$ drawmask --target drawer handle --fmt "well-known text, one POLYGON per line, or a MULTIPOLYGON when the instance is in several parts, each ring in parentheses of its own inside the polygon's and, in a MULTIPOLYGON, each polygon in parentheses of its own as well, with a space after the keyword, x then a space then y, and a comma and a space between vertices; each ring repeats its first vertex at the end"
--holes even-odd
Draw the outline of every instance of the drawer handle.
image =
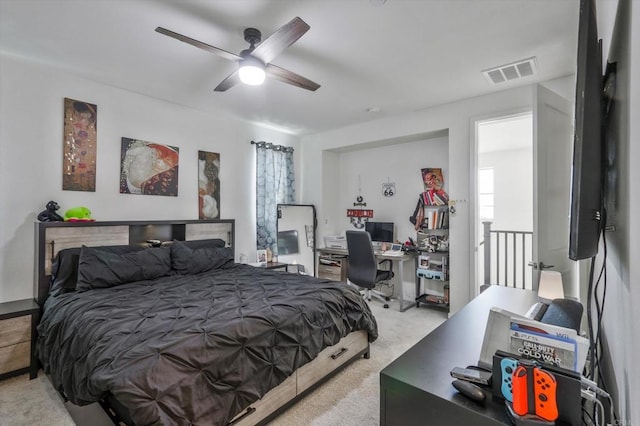
POLYGON ((229 425, 232 425, 236 424, 246 417, 254 413, 257 410, 253 407, 249 407, 244 414, 230 422, 229 425))
POLYGON ((331 354, 331 358, 335 360, 336 359, 345 354, 348 350, 348 348, 342 348, 340 351, 332 355, 331 354))

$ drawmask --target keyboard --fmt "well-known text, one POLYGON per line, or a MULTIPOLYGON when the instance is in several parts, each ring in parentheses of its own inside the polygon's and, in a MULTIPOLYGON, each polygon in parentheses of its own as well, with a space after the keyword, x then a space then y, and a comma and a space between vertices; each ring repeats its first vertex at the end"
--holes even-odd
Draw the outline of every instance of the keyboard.
POLYGON ((388 251, 383 251, 381 254, 384 256, 401 256, 404 254, 402 250, 386 250, 388 251))

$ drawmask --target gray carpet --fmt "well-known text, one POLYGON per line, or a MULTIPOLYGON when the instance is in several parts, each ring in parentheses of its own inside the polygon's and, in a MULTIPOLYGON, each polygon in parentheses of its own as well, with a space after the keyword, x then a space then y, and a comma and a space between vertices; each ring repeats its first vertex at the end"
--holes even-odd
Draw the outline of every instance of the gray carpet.
MULTIPOLYGON (((359 359, 346 368, 271 422, 272 426, 329 425, 379 425, 379 371, 429 333, 446 319, 446 313, 423 308, 417 309, 413 308, 401 313, 397 311, 397 303, 391 302, 391 309, 383 309, 380 303, 372 301, 371 308, 378 322, 379 339, 371 345, 371 359, 359 359)), ((27 374, 0 382, 0 426, 40 425, 45 426, 64 426, 77 424, 81 426, 106 426, 111 424, 97 404, 84 407, 76 407, 69 403, 64 404, 41 370, 38 379, 30 381, 27 374)))

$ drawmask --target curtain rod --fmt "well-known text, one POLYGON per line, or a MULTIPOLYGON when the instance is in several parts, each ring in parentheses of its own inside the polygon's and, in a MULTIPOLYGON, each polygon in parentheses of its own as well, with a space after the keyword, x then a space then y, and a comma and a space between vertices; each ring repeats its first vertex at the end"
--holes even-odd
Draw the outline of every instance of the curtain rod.
POLYGON ((250 143, 253 145, 257 145, 257 147, 262 147, 268 149, 272 149, 276 151, 290 152, 294 152, 294 148, 286 146, 278 145, 264 141, 257 141, 257 142, 252 140, 250 143))

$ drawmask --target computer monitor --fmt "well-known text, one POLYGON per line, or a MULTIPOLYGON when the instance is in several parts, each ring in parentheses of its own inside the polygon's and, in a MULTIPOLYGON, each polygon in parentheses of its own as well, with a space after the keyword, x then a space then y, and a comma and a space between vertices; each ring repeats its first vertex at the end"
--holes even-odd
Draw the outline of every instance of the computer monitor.
POLYGON ((371 237, 372 242, 387 242, 391 243, 394 242, 394 222, 379 222, 367 221, 365 225, 365 231, 368 232, 371 237))

